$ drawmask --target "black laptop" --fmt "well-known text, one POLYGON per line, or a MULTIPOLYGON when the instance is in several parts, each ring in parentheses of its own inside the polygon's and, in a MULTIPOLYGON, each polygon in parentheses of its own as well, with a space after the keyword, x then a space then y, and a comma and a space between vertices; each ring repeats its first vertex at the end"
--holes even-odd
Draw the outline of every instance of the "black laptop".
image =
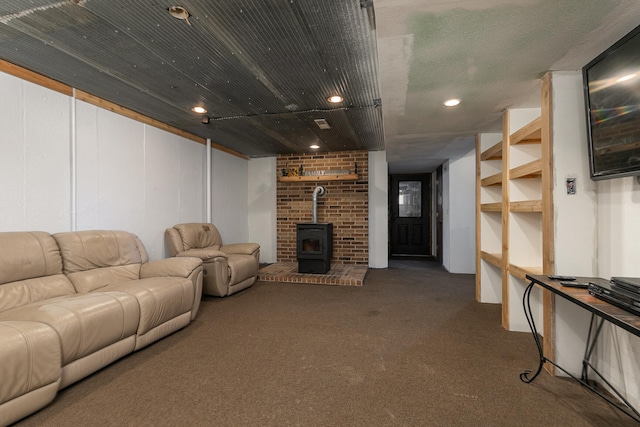
POLYGON ((640 278, 630 277, 611 277, 611 283, 623 289, 636 293, 640 294, 640 278))
POLYGON ((588 288, 589 293, 602 300, 626 310, 636 315, 640 316, 640 294, 628 290, 610 282, 600 281, 596 283, 590 282, 588 288))

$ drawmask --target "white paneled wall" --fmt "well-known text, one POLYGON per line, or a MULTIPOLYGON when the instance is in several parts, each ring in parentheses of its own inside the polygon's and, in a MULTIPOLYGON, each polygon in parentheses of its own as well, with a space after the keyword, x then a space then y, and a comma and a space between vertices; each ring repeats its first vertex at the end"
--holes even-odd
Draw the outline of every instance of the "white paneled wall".
MULTIPOLYGON (((598 198, 598 258, 599 276, 606 278, 621 276, 640 277, 640 215, 640 185, 634 177, 627 177, 597 182, 598 198)), ((629 401, 636 407, 640 407, 640 338, 614 326, 608 325, 600 340, 598 350, 600 356, 598 366, 618 390, 622 390, 629 401)))
POLYGON ((204 209, 205 146, 77 100, 77 171, 78 229, 122 229, 136 233, 144 243, 152 260, 167 257, 164 245, 164 230, 179 222, 204 222, 204 209))
MULTIPOLYGON (((121 229, 135 233, 142 239, 152 260, 167 257, 164 242, 164 230, 177 223, 206 221, 206 146, 144 124, 0 72, 0 189, 0 231, 39 230, 53 233, 72 229, 72 182, 76 183, 76 229, 121 229), (71 156, 74 129, 76 146, 76 174, 72 169, 71 156), (76 125, 73 130, 72 117, 75 107, 76 125)), ((223 238, 247 239, 247 185, 248 161, 217 150, 211 150, 214 188, 212 195, 214 219, 219 219, 223 238)))
POLYGON ((59 231, 68 229, 70 222, 70 182, 69 178, 70 162, 69 142, 70 128, 70 99, 59 93, 43 89, 38 86, 6 74, 0 73, 0 172, 0 185, 2 189, 0 200, 0 226, 4 230, 32 230, 59 231))
POLYGON ((443 266, 451 273, 475 274, 475 150, 471 151, 461 158, 448 161, 443 168, 443 207, 444 211, 443 226, 443 266))
POLYGON ((76 101, 78 155, 77 153, 77 198, 78 202, 77 225, 78 229, 120 229, 134 232, 139 235, 145 244, 142 233, 145 222, 145 178, 144 125, 119 115, 82 102, 76 101), (85 212, 84 207, 92 207, 85 212), (85 140, 89 142, 85 147, 85 140))
POLYGON ((206 220, 206 197, 202 197, 206 190, 206 146, 196 143, 184 144, 181 138, 173 136, 176 140, 180 142, 180 165, 178 178, 179 202, 177 215, 178 223, 194 222, 206 220))
POLYGON ((277 262, 277 216, 276 195, 277 179, 276 175, 277 169, 276 157, 252 159, 249 163, 248 184, 248 209, 249 213, 248 240, 259 243, 261 247, 260 262, 272 263, 277 262))
POLYGON ((239 158, 224 152, 214 150, 212 158, 212 185, 211 189, 212 195, 212 222, 218 228, 224 243, 248 242, 249 238, 248 229, 249 225, 247 212, 248 208, 248 161, 239 158))
POLYGON ((368 198, 369 206, 369 267, 374 268, 388 268, 388 262, 388 165, 385 151, 371 151, 368 156, 369 178, 368 198))
MULTIPOLYGON (((163 247, 164 239, 163 234, 156 233, 159 228, 166 228, 176 223, 191 222, 201 222, 205 220, 204 198, 205 158, 206 148, 203 144, 187 143, 180 137, 146 125, 145 130, 145 178, 145 220, 144 233, 140 237, 152 247, 163 247), (183 171, 187 172, 186 176, 183 171)), ((160 258, 165 254, 158 254, 160 258)))

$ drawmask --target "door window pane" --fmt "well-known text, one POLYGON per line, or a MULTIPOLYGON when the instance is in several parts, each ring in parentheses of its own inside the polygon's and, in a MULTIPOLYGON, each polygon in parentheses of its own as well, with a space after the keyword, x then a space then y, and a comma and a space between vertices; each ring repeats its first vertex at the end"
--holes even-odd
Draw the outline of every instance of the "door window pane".
POLYGON ((398 203, 399 211, 399 217, 404 218, 417 218, 422 216, 422 194, 421 181, 398 181, 399 189, 398 203))

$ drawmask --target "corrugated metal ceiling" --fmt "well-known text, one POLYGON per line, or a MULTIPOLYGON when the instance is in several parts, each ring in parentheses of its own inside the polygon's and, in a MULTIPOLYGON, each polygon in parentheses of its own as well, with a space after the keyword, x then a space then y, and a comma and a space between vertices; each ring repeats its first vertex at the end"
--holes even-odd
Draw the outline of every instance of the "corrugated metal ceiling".
POLYGON ((308 152, 310 143, 318 143, 322 152, 359 149, 375 150, 384 149, 373 9, 371 2, 355 0, 218 0, 214 1, 190 0, 179 3, 190 13, 188 21, 172 18, 167 9, 177 4, 166 1, 81 0, 73 1, 32 0, 28 2, 13 0, 0 3, 0 58, 40 73, 82 90, 252 157, 295 152, 308 152), (198 103, 208 110, 209 124, 203 124, 201 116, 189 110, 198 103), (333 127, 329 130, 320 130, 314 122, 315 118, 325 118, 333 127), (327 97, 336 93, 344 96, 343 104, 328 104, 327 97))

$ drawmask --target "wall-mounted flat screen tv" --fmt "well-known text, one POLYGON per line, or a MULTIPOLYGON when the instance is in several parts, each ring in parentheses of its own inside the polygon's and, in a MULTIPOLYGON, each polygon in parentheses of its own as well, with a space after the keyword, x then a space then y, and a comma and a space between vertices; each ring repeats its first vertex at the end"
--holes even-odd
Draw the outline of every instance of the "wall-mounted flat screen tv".
POLYGON ((583 77, 587 114, 591 178, 596 180, 635 175, 640 175, 640 26, 639 26, 601 54, 583 68, 583 77))

